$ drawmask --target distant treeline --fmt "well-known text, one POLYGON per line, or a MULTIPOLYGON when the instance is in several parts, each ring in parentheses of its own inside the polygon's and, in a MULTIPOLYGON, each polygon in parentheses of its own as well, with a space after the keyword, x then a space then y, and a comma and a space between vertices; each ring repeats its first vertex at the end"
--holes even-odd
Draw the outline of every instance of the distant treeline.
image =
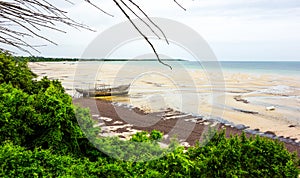
MULTIPOLYGON (((157 59, 88 59, 70 58, 59 58, 41 57, 31 56, 27 57, 21 56, 15 56, 17 57, 13 57, 18 61, 22 61, 35 62, 52 62, 69 61, 157 61, 157 59)), ((161 59, 164 61, 183 61, 185 60, 179 59, 161 59)))
POLYGON ((13 57, 18 61, 22 61, 37 62, 52 62, 67 61, 77 61, 80 59, 76 58, 57 58, 43 57, 39 57, 31 56, 27 57, 19 56, 15 56, 17 57, 13 57))

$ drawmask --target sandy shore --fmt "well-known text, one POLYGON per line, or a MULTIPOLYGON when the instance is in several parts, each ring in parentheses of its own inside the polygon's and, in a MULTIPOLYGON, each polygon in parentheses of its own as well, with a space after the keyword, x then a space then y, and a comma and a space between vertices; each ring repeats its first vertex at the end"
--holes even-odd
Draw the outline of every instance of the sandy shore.
POLYGON ((117 63, 107 63, 99 65, 81 64, 79 65, 75 62, 42 62, 28 64, 34 72, 40 76, 47 76, 52 79, 59 79, 70 95, 75 96, 74 87, 84 87, 93 86, 93 82, 102 83, 113 85, 128 83, 132 84, 130 89, 129 96, 123 97, 107 98, 113 102, 120 102, 137 107, 149 112, 154 112, 163 111, 168 108, 187 113, 196 113, 204 117, 221 118, 227 122, 236 125, 244 125, 253 130, 258 130, 263 133, 266 132, 281 136, 295 140, 300 140, 300 81, 294 77, 274 75, 238 73, 230 72, 223 72, 223 82, 219 82, 216 78, 216 85, 210 85, 214 82, 210 75, 202 70, 184 70, 180 68, 171 71, 163 67, 148 66, 145 69, 140 66, 130 65, 125 65, 117 63), (275 110, 269 111, 265 109, 269 106, 275 106, 275 110))
MULTIPOLYGON (((182 145, 187 146, 193 145, 199 140, 201 144, 205 139, 205 135, 207 135, 209 130, 213 129, 215 130, 226 129, 226 136, 240 134, 244 131, 247 136, 254 136, 249 131, 247 127, 243 126, 234 127, 226 124, 221 124, 217 122, 208 120, 190 115, 187 115, 171 109, 165 111, 152 113, 147 114, 137 108, 129 108, 123 105, 115 105, 108 101, 88 98, 80 98, 78 99, 74 99, 74 104, 82 107, 86 107, 90 108, 93 118, 98 122, 97 126, 101 127, 101 131, 100 135, 105 136, 118 136, 121 138, 128 139, 130 135, 143 130, 150 131, 154 129, 158 130, 164 133, 163 143, 168 144, 170 139, 176 136, 182 145)), ((294 140, 286 139, 283 141, 287 149, 291 152, 297 152, 300 158, 300 148, 299 143, 294 142, 294 140)), ((279 139, 278 137, 269 133, 255 132, 257 134, 275 139, 279 139)))

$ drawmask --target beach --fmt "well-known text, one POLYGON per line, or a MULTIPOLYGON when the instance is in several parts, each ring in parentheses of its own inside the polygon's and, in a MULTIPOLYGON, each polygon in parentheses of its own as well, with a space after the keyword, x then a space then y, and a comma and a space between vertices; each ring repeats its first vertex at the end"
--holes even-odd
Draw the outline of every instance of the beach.
POLYGON ((141 131, 146 131, 150 132, 155 129, 160 131, 164 134, 163 139, 161 142, 163 147, 169 144, 171 139, 176 137, 180 144, 186 147, 192 146, 198 142, 203 145, 207 143, 206 141, 211 138, 211 133, 215 133, 216 131, 225 129, 225 133, 227 137, 235 135, 241 135, 244 131, 247 137, 255 136, 258 135, 282 141, 289 152, 297 152, 297 156, 300 157, 300 144, 291 139, 287 139, 282 137, 277 137, 269 133, 264 133, 256 131, 250 132, 245 132, 247 128, 241 126, 235 127, 231 125, 218 123, 213 121, 205 120, 202 118, 195 118, 195 116, 185 114, 171 109, 159 112, 149 113, 145 113, 141 110, 137 108, 129 108, 123 105, 116 105, 109 101, 89 98, 78 98, 73 101, 75 105, 89 108, 93 119, 97 122, 96 126, 101 128, 100 136, 117 136, 121 139, 127 140, 131 135, 141 131))
MULTIPOLYGON (((137 130, 150 130, 157 127, 165 133, 170 135, 171 130, 166 129, 169 127, 176 126, 179 121, 181 127, 192 128, 187 130, 191 133, 183 136, 185 144, 190 144, 196 140, 201 139, 196 135, 191 134, 195 128, 200 134, 205 127, 203 125, 211 127, 212 123, 219 123, 212 126, 217 128, 228 127, 227 131, 236 133, 242 130, 247 130, 251 133, 265 134, 270 137, 286 138, 298 144, 300 140, 300 82, 295 75, 281 75, 276 73, 248 72, 240 70, 228 70, 212 69, 196 67, 188 67, 181 64, 173 64, 173 71, 156 62, 149 62, 145 64, 136 64, 133 62, 85 62, 42 62, 28 63, 33 72, 40 76, 47 76, 51 79, 57 79, 61 81, 68 94, 77 99, 77 105, 80 98, 73 88, 92 88, 96 82, 98 83, 116 86, 123 84, 131 84, 128 96, 110 97, 92 99, 94 104, 97 109, 92 110, 94 116, 100 115, 106 118, 115 118, 110 122, 104 122, 105 126, 114 125, 121 125, 125 123, 131 125, 129 130, 132 134, 137 130), (133 118, 129 123, 124 121, 125 110, 131 111, 134 108, 138 108, 140 114, 147 115, 154 113, 158 114, 165 113, 169 110, 178 112, 180 117, 173 117, 177 114, 170 115, 171 119, 163 119, 164 117, 156 115, 153 122, 146 123, 140 122, 134 122, 133 118), (111 103, 113 107, 123 108, 121 112, 117 112, 119 119, 110 112, 103 106, 97 107, 106 102, 111 103), (189 122, 193 123, 193 125, 184 125, 189 122), (166 128, 161 128, 163 124, 166 128)), ((82 99, 83 107, 88 105, 86 99, 82 99)), ((115 130, 122 130, 126 130, 126 127, 120 127, 115 130)), ((140 118, 131 114, 127 115, 140 118)), ((176 134, 181 133, 176 130, 176 134)))

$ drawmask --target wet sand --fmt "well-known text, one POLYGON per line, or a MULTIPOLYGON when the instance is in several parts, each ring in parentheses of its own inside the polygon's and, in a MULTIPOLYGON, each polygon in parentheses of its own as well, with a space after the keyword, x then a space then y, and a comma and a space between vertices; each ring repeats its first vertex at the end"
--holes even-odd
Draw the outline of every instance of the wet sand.
MULTIPOLYGON (((72 96, 76 96, 74 87, 88 87, 93 86, 93 82, 103 83, 113 85, 131 83, 132 85, 128 96, 124 97, 107 98, 113 102, 118 103, 120 102, 137 107, 147 112, 162 112, 169 108, 186 113, 196 113, 205 118, 222 118, 223 124, 239 125, 243 125, 253 130, 258 130, 263 133, 273 133, 278 136, 300 141, 300 82, 294 76, 286 76, 266 74, 254 74, 231 72, 223 72, 224 86, 220 85, 215 87, 211 85, 211 76, 202 70, 193 69, 189 70, 175 69, 171 71, 163 67, 154 67, 150 66, 146 69, 136 66, 126 66, 116 63, 107 63, 100 66, 81 65, 79 71, 77 62, 42 62, 28 64, 34 72, 40 76, 47 76, 52 79, 59 79, 62 83, 68 93, 72 96), (269 111, 265 109, 269 106, 275 106, 275 110, 269 111)), ((174 124, 170 121, 165 121, 165 127, 174 124)), ((134 127, 141 129, 136 122, 134 127)), ((108 112, 107 117, 111 118, 108 112)), ((201 132, 201 127, 197 129, 201 132)))
MULTIPOLYGON (((248 132, 247 131, 247 127, 242 126, 234 127, 226 124, 226 125, 213 121, 205 120, 202 118, 197 117, 178 112, 171 109, 161 112, 151 113, 147 114, 137 108, 129 108, 123 105, 124 106, 115 105, 108 101, 89 98, 79 98, 73 100, 74 104, 82 107, 86 107, 90 108, 93 117, 99 124, 95 125, 101 127, 101 131, 100 136, 118 136, 122 139, 127 139, 134 133, 144 130, 149 132, 155 129, 164 133, 163 143, 168 144, 170 139, 175 136, 183 146, 193 146, 198 140, 201 144, 205 139, 205 134, 207 134, 209 129, 216 129, 214 130, 226 129, 226 136, 240 134, 244 131, 248 137, 254 135, 248 132)), ((284 143, 286 148, 291 152, 297 152, 300 158, 300 145, 292 140, 285 140, 284 143)), ((270 136, 274 139, 276 136, 269 133, 261 133, 258 135, 266 136, 270 136)))

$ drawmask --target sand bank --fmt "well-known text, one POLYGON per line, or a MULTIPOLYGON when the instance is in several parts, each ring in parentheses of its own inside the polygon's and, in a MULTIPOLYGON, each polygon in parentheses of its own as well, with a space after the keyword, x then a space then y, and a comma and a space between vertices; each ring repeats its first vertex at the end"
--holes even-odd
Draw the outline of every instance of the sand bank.
POLYGON ((300 81, 294 77, 266 74, 253 74, 237 72, 229 72, 223 71, 221 76, 218 72, 210 74, 207 71, 200 69, 175 68, 171 71, 163 66, 145 66, 117 63, 107 63, 99 65, 89 63, 79 64, 75 62, 42 62, 28 64, 34 72, 40 76, 47 76, 52 79, 59 79, 66 89, 66 92, 72 96, 76 95, 74 88, 77 87, 85 88, 92 87, 95 82, 115 85, 131 83, 129 95, 125 97, 118 97, 106 98, 114 102, 120 102, 135 106, 149 112, 163 111, 167 108, 172 108, 181 112, 198 114, 206 118, 220 118, 235 125, 242 124, 256 130, 273 133, 277 135, 300 140, 300 81), (274 106, 276 110, 270 111, 265 109, 269 106, 274 106))

